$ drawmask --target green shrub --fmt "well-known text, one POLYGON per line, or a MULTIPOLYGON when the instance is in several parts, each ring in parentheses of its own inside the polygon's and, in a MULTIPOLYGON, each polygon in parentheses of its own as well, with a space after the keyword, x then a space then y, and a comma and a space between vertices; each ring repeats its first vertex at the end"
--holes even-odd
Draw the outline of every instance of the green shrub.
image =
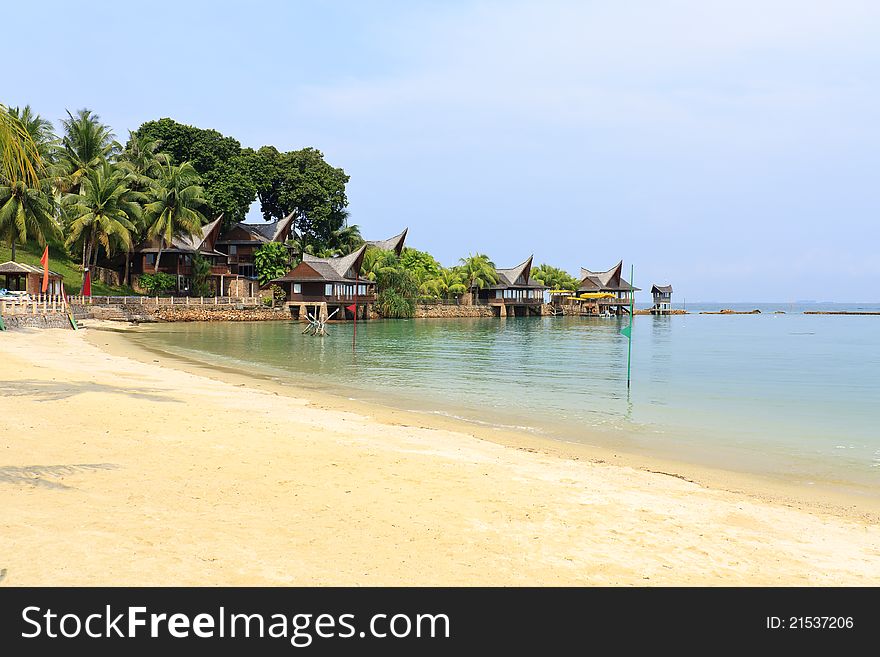
POLYGON ((146 290, 152 294, 158 294, 176 289, 177 285, 177 277, 166 273, 156 273, 152 274, 144 274, 140 276, 139 283, 140 287, 146 290))

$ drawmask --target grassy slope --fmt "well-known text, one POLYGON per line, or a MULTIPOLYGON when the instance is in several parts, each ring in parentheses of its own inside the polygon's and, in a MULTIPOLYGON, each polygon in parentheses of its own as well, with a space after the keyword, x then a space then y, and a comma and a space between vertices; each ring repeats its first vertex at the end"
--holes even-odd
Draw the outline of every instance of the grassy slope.
MULTIPOLYGON (((49 244, 49 268, 63 276, 65 288, 68 294, 77 294, 81 291, 82 283, 82 270, 79 262, 68 255, 63 248, 54 244, 49 244)), ((35 241, 24 246, 18 245, 16 252, 16 261, 24 263, 39 266, 43 250, 35 241)), ((92 281, 92 295, 131 295, 135 293, 128 287, 124 286, 119 287, 107 285, 98 281, 92 281)), ((11 260, 11 250, 8 244, 4 243, 0 245, 0 263, 11 260)))

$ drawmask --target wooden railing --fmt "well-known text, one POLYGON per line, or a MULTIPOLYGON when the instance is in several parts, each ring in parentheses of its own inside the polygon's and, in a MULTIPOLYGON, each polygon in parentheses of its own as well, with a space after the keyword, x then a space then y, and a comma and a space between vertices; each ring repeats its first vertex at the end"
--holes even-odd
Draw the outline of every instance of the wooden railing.
POLYGON ((20 298, 6 298, 0 299, 0 315, 31 315, 66 312, 63 298, 60 294, 50 295, 41 295, 28 296, 20 298))
POLYGON ((358 303, 372 303, 377 299, 375 294, 353 295, 313 295, 293 294, 288 302, 292 304, 300 304, 321 303, 325 302, 332 303, 354 303, 356 298, 358 303))
POLYGON ((475 303, 478 305, 538 305, 544 303, 543 298, 490 298, 488 299, 477 299, 475 303))

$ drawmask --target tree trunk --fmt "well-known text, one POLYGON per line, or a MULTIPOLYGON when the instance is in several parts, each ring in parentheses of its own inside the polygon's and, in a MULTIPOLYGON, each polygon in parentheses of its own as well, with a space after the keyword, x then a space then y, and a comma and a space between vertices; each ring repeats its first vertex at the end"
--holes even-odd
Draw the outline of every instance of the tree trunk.
POLYGON ((12 262, 16 262, 16 240, 14 237, 11 242, 11 258, 12 262))
POLYGON ((131 254, 131 250, 127 250, 126 253, 124 274, 123 281, 122 280, 123 285, 129 285, 130 263, 131 254))
POLYGON ((159 264, 161 258, 163 246, 161 242, 160 245, 159 250, 156 256, 156 260, 154 266, 154 273, 158 273, 159 264))

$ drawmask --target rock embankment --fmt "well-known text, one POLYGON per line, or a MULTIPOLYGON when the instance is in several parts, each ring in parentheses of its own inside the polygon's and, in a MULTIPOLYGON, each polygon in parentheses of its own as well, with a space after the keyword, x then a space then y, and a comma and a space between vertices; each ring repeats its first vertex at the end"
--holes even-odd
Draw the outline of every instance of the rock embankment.
POLYGON ((183 322, 206 321, 267 321, 290 320, 292 316, 282 308, 257 307, 215 306, 208 305, 198 306, 165 306, 153 307, 136 304, 101 306, 95 305, 77 308, 77 316, 84 314, 92 319, 133 322, 183 322))
POLYGON ((492 317, 494 312, 492 307, 483 305, 458 305, 436 304, 417 304, 415 312, 414 318, 448 318, 471 317, 492 317))
POLYGON ((68 329, 72 328, 66 313, 51 313, 31 315, 3 315, 3 323, 9 329, 38 328, 59 328, 68 329))

